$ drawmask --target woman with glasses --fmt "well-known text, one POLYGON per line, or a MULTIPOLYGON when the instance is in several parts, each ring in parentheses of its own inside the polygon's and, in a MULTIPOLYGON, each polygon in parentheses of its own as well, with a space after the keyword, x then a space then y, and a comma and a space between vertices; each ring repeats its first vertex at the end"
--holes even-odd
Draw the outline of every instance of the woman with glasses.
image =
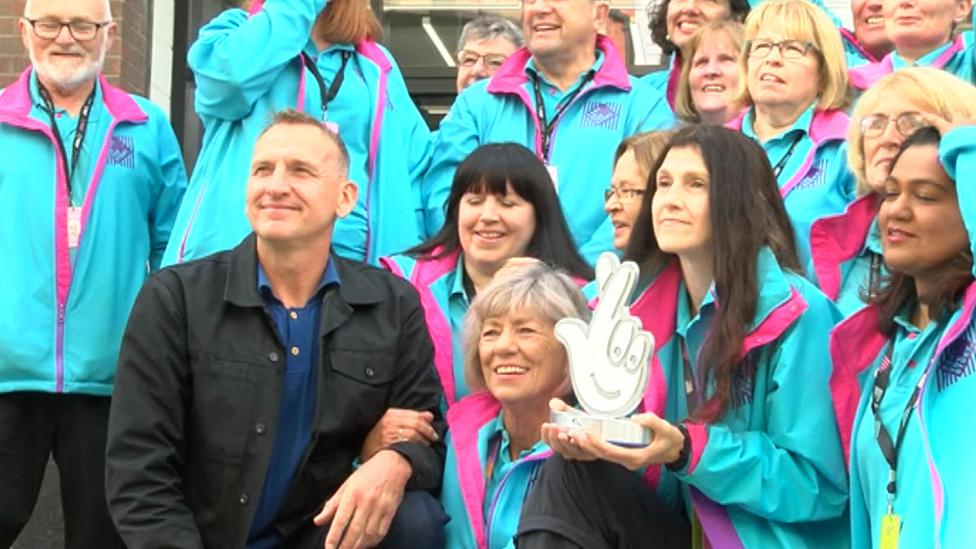
POLYGON ((647 181, 650 171, 671 135, 670 132, 652 131, 634 135, 621 142, 615 153, 614 168, 609 186, 604 193, 604 210, 608 213, 614 228, 613 247, 621 253, 626 250, 630 236, 640 210, 640 206, 647 187, 647 181))
POLYGON ((768 0, 752 11, 746 21, 746 53, 740 60, 744 81, 740 86, 742 102, 748 109, 728 125, 758 142, 766 153, 779 184, 780 192, 796 234, 801 264, 809 262, 809 228, 816 218, 841 212, 854 197, 854 183, 847 166, 844 140, 849 120, 844 111, 848 102, 848 83, 842 45, 837 30, 820 8, 804 0, 768 0))
MULTIPOLYGON (((849 544, 846 470, 828 386, 829 374, 828 333, 839 317, 835 307, 800 274, 792 232, 771 169, 759 146, 739 133, 721 127, 698 125, 678 130, 655 165, 627 254, 652 281, 629 309, 655 337, 649 377, 640 414, 630 418, 653 432, 647 447, 622 447, 549 423, 542 427, 542 438, 557 454, 545 464, 524 506, 517 542, 520 549, 585 547, 842 548, 849 544)), ((554 400, 554 410, 566 406, 554 400)))
POLYGON ((593 271, 577 252, 548 172, 540 160, 526 148, 514 143, 485 144, 470 154, 457 168, 446 204, 446 220, 441 230, 427 241, 401 254, 380 260, 383 266, 410 281, 419 292, 435 350, 435 365, 443 388, 447 409, 470 392, 463 373, 462 337, 463 318, 476 294, 489 283, 494 275, 511 257, 530 256, 563 269, 583 283, 593 278, 593 271))
POLYGON ((515 23, 504 17, 489 14, 479 16, 465 24, 461 31, 456 52, 457 64, 456 87, 458 94, 476 81, 491 77, 504 63, 510 55, 523 45, 524 41, 521 30, 515 23))
POLYGON ((866 90, 886 74, 911 66, 929 66, 947 71, 970 83, 976 83, 976 48, 972 29, 961 33, 959 27, 965 23, 968 17, 976 17, 976 12, 972 12, 972 0, 883 0, 883 14, 886 34, 895 49, 877 63, 852 69, 850 76, 852 87, 858 90, 866 90))
POLYGON ((188 66, 193 70, 195 83, 194 108, 204 127, 202 147, 163 259, 163 265, 194 259, 235 246, 251 229, 244 215, 244 194, 240 187, 248 177, 249 162, 256 138, 269 122, 271 113, 295 107, 325 121, 343 140, 349 150, 348 177, 359 187, 359 199, 351 214, 336 220, 332 241, 337 255, 376 264, 379 257, 419 244, 426 232, 417 181, 427 167, 431 134, 409 94, 399 68, 389 52, 377 43, 382 29, 366 2, 358 0, 296 0, 267 2, 251 0, 248 9, 227 9, 203 27, 188 54, 188 66))
POLYGON ((674 107, 677 117, 684 122, 724 125, 741 113, 735 98, 739 92, 740 70, 739 60, 744 40, 744 30, 741 22, 726 20, 709 22, 698 30, 687 44, 684 50, 689 60, 682 66, 679 85, 674 107))
POLYGON ((929 124, 928 120, 935 115, 949 120, 976 118, 976 88, 944 71, 930 67, 917 67, 895 72, 883 78, 862 95, 852 113, 852 120, 847 132, 849 165, 857 181, 857 198, 843 213, 815 220, 810 232, 811 262, 806 270, 825 294, 833 300, 844 315, 848 316, 864 306, 867 290, 872 282, 880 284, 886 273, 882 257, 881 237, 877 221, 877 209, 894 156, 904 140, 918 129, 929 124), (882 278, 874 281, 872 273, 882 278))
POLYGON ((833 333, 830 347, 835 369, 831 382, 837 396, 837 412, 845 434, 845 446, 850 448, 850 508, 854 548, 889 547, 970 547, 976 534, 974 510, 976 438, 971 435, 973 402, 976 397, 976 290, 973 255, 976 238, 976 194, 972 179, 976 169, 976 130, 971 121, 928 116, 938 129, 926 126, 905 139, 890 162, 878 215, 882 247, 889 275, 870 288, 870 305, 840 324, 833 333))

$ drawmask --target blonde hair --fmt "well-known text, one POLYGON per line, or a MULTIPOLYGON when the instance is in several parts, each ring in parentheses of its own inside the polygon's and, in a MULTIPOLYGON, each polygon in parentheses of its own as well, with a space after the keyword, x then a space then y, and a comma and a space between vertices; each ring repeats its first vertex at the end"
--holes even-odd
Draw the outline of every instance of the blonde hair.
POLYGON ((859 196, 869 193, 871 189, 866 176, 866 162, 863 151, 864 139, 860 129, 860 120, 876 111, 884 101, 896 98, 916 105, 920 113, 934 114, 951 121, 957 117, 964 120, 976 118, 976 88, 967 82, 943 70, 930 67, 913 67, 896 71, 881 78, 860 97, 852 112, 847 132, 848 152, 848 164, 857 181, 857 192, 859 196))
POLYGON ((641 171, 649 177, 651 170, 670 139, 674 132, 670 131, 649 131, 630 136, 623 140, 615 151, 614 166, 628 150, 632 151, 641 171))
MULTIPOLYGON (((675 111, 679 118, 688 122, 700 122, 700 117, 692 98, 690 82, 690 73, 693 63, 694 55, 701 46, 718 37, 724 38, 738 51, 741 59, 744 37, 744 26, 740 22, 733 20, 719 20, 709 22, 697 30, 689 40, 682 51, 682 68, 675 100, 675 111)), ((745 77, 740 77, 741 82, 745 77)))
MULTIPOLYGON (((466 381, 472 393, 486 388, 479 353, 479 343, 482 327, 486 319, 500 317, 518 310, 534 312, 554 323, 563 318, 572 317, 587 321, 591 314, 583 296, 578 287, 566 273, 549 266, 538 260, 510 260, 475 297, 464 318, 463 344, 463 366, 466 381)), ((564 390, 569 391, 570 383, 567 369, 564 390)))
POLYGON ((762 30, 770 30, 783 37, 812 43, 817 48, 820 65, 819 78, 820 87, 817 108, 821 110, 844 109, 849 105, 850 97, 845 52, 837 29, 821 8, 805 0, 765 0, 749 13, 745 23, 745 34, 746 42, 740 60, 741 75, 737 98, 742 105, 753 105, 748 88, 748 49, 750 44, 762 30))

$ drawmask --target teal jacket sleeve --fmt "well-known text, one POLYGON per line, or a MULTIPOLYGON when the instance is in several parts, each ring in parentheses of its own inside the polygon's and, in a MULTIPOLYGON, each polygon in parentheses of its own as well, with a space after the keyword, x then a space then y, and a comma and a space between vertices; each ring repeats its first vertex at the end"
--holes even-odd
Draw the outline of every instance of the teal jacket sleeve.
POLYGON ((472 99, 476 93, 485 94, 484 85, 475 84, 460 94, 446 117, 442 120, 433 145, 430 164, 423 186, 423 201, 425 208, 426 231, 429 236, 434 234, 443 226, 445 215, 445 203, 449 195, 455 170, 462 160, 481 144, 477 115, 472 99))
MULTIPOLYGON (((956 189, 961 215, 968 234, 971 252, 976 253, 976 186, 970 177, 963 174, 976 174, 976 125, 969 125, 955 128, 942 137, 940 148, 940 158, 947 173, 956 183, 956 189)), ((976 263, 972 272, 976 277, 976 263)))
POLYGON ((155 125, 156 150, 159 155, 159 161, 154 174, 156 181, 154 202, 149 208, 150 248, 150 269, 154 271, 158 270, 173 228, 174 222, 187 185, 187 177, 179 144, 168 121, 162 112, 154 107, 150 117, 151 123, 155 125))
POLYGON ((738 506, 749 513, 769 520, 783 522, 806 522, 840 517, 847 504, 847 475, 828 384, 831 366, 827 350, 829 331, 840 318, 836 308, 816 290, 803 293, 809 307, 762 357, 767 363, 757 368, 756 390, 752 402, 753 424, 765 425, 763 429, 733 430, 727 423, 689 424, 692 460, 678 476, 721 506, 738 506), (765 385, 765 394, 758 388, 765 385))
POLYGON ((248 115, 257 99, 266 93, 289 62, 293 62, 308 42, 315 19, 326 4, 326 0, 268 0, 260 12, 251 17, 243 10, 228 10, 200 29, 199 37, 188 52, 188 64, 194 73, 196 86, 195 108, 198 115, 238 121, 248 115))

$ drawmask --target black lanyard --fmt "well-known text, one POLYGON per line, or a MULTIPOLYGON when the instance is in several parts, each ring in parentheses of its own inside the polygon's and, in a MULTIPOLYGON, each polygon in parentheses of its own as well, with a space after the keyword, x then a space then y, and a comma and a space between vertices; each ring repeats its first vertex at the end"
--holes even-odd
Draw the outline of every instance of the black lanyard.
POLYGON ((894 343, 888 345, 886 354, 874 377, 874 385, 871 397, 871 410, 875 419, 875 432, 877 441, 882 454, 889 466, 889 480, 886 488, 888 495, 888 513, 893 514, 893 504, 897 490, 896 481, 896 474, 899 453, 905 436, 911 415, 918 402, 920 394, 934 359, 930 361, 913 391, 904 409, 895 438, 892 440, 891 434, 882 422, 880 409, 881 404, 890 384, 891 372, 893 368, 892 359, 894 343))
POLYGON ((325 120, 327 115, 328 105, 337 95, 341 87, 344 80, 344 72, 349 60, 351 56, 351 52, 344 50, 341 54, 342 59, 341 64, 330 86, 326 89, 325 81, 314 62, 304 53, 300 54, 303 63, 310 71, 320 90, 322 119, 325 120))
POLYGON ((695 379, 692 363, 690 359, 686 341, 683 337, 679 337, 683 365, 685 389, 688 412, 689 416, 700 406, 701 400, 701 393, 698 388, 695 379))
POLYGON ((50 118, 51 129, 61 154, 61 159, 65 175, 65 179, 69 200, 71 199, 71 180, 78 161, 87 130, 91 110, 95 95, 94 87, 82 107, 79 115, 72 147, 72 154, 70 162, 56 121, 55 106, 48 91, 38 81, 38 90, 50 118))
POLYGON ((869 274, 869 280, 868 291, 871 292, 875 291, 881 275, 880 271, 881 255, 874 252, 875 251, 870 251, 871 257, 871 262, 869 274))
POLYGON ((548 122, 539 80, 539 76, 532 74, 533 87, 536 104, 537 117, 540 123, 541 137, 542 159, 544 163, 549 164, 549 146, 554 129, 560 118, 584 88, 595 76, 595 71, 591 69, 586 74, 581 82, 564 100, 557 108, 552 121, 548 122))
POLYGON ((778 178, 795 149, 801 140, 803 136, 802 132, 798 132, 788 149, 773 168, 774 177, 778 178))

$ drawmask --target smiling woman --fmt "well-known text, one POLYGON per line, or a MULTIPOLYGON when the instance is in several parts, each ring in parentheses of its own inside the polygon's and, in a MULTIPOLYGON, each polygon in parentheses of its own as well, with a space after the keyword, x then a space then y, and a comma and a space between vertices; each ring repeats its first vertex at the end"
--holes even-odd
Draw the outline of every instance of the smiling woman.
POLYGON ((655 165, 627 254, 652 281, 629 309, 654 336, 655 348, 641 414, 630 418, 654 432, 651 444, 642 448, 623 448, 549 424, 543 426, 543 439, 558 455, 548 460, 525 504, 518 537, 519 548, 566 547, 643 547, 652 538, 658 547, 688 547, 688 526, 680 514, 691 511, 693 543, 714 547, 763 547, 773 539, 782 547, 844 547, 848 544, 846 472, 828 387, 829 357, 826 351, 828 332, 839 317, 830 302, 795 271, 798 266, 790 227, 768 162, 757 144, 733 130, 701 125, 678 130, 655 165))
POLYGON ((460 341, 463 316, 471 299, 485 286, 508 259, 520 256, 532 257, 562 268, 582 282, 592 278, 592 271, 576 250, 551 180, 544 165, 530 150, 513 143, 483 145, 469 155, 458 167, 445 207, 446 220, 440 231, 426 242, 404 253, 381 261, 384 266, 406 278, 418 289, 435 346, 435 365, 445 392, 447 407, 469 393, 462 371, 460 341))
POLYGON ((476 392, 456 403, 448 412, 449 432, 447 440, 448 449, 441 501, 451 519, 446 528, 447 546, 498 549, 511 546, 522 504, 540 465, 549 454, 547 447, 540 441, 540 427, 548 419, 550 398, 565 396, 570 390, 566 352, 554 335, 554 323, 563 318, 589 319, 590 313, 577 286, 568 276, 537 261, 506 265, 474 301, 465 318, 464 365, 469 386, 476 392))
POLYGON ((736 21, 712 21, 700 28, 688 42, 684 50, 689 59, 682 67, 675 105, 676 114, 684 121, 723 125, 739 114, 739 108, 735 100, 739 91, 740 67, 738 62, 744 41, 744 30, 742 24, 736 21))

